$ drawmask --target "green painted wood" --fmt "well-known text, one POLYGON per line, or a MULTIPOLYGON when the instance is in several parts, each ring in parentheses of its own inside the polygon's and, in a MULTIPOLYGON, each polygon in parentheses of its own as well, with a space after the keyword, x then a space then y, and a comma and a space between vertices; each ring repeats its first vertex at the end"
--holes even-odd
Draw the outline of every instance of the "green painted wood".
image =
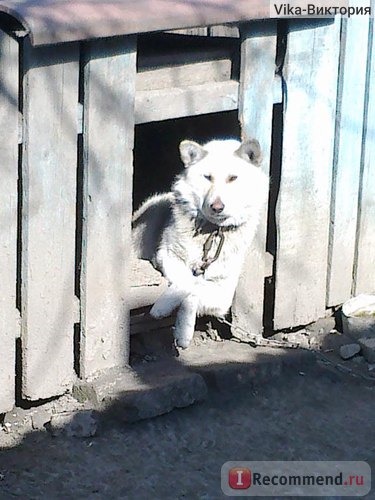
MULTIPOLYGON (((264 161, 261 168, 269 175, 271 140, 275 65, 277 34, 275 22, 270 21, 261 25, 249 25, 241 32, 241 59, 239 105, 239 119, 241 124, 243 138, 255 138, 259 140, 262 149, 264 161)), ((249 249, 241 277, 236 292, 232 308, 233 335, 243 337, 245 332, 261 334, 263 330, 264 281, 266 272, 266 241, 267 219, 267 205, 265 205, 254 241, 249 249)))
POLYGON ((24 43, 23 132, 23 153, 22 176, 23 193, 22 234, 22 391, 25 398, 35 400, 61 394, 70 388, 74 377, 73 364, 75 249, 76 174, 77 160, 77 116, 79 61, 78 44, 33 48, 26 38, 24 43))
POLYGON ((136 63, 135 39, 131 38, 120 38, 93 42, 86 46, 84 76, 84 112, 83 143, 84 151, 83 234, 81 286, 81 371, 83 376, 88 378, 98 371, 128 363, 129 309, 127 302, 130 288, 130 250, 132 203, 133 148, 134 136, 134 106, 136 63))
POLYGON ((356 237, 357 221, 358 198, 360 179, 362 136, 366 83, 366 70, 369 18, 365 16, 353 16, 348 19, 342 19, 342 29, 338 96, 333 179, 331 209, 331 222, 328 275, 327 305, 332 306, 340 304, 351 297, 356 237))
POLYGON ((19 326, 16 320, 16 263, 17 241, 17 188, 18 166, 18 43, 0 30, 0 156, 1 160, 0 171, 0 275, 0 331, 1 351, 0 374, 0 413, 4 413, 12 408, 14 404, 15 386, 15 339, 18 334, 19 326))
POLYGON ((277 251, 276 260, 274 325, 276 329, 306 324, 317 319, 325 314, 332 167, 339 50, 340 25, 337 18, 333 23, 328 21, 311 22, 291 22, 287 43, 287 51, 283 71, 286 87, 280 188, 276 211, 277 223, 277 251))
POLYGON ((375 36, 374 19, 370 21, 369 43, 368 76, 366 94, 366 102, 365 129, 363 145, 363 166, 360 198, 357 249, 357 258, 355 270, 355 283, 354 294, 362 293, 375 292, 375 246, 374 242, 375 228, 375 59, 375 36))

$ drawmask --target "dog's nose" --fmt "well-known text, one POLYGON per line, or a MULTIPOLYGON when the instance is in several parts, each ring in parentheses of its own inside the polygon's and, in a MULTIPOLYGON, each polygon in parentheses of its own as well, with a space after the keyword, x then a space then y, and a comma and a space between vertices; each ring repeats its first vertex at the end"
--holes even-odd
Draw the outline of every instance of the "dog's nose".
POLYGON ((223 203, 220 198, 216 198, 212 204, 210 206, 213 212, 217 213, 221 213, 224 209, 225 205, 223 203))

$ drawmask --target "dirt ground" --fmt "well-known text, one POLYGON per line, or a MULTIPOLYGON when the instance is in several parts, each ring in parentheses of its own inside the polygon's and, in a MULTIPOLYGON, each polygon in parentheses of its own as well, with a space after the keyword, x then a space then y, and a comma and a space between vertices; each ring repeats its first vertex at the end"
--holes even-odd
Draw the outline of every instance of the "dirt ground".
MULTIPOLYGON (((45 431, 32 432, 26 435, 20 444, 4 448, 0 454, 0 498, 4 500, 14 498, 37 499, 216 499, 224 497, 220 487, 220 469, 227 460, 363 460, 375 465, 375 383, 318 365, 307 368, 304 372, 293 370, 264 385, 234 391, 211 392, 206 402, 153 419, 126 426, 107 421, 95 437, 82 439, 63 436, 52 437, 45 431)), ((367 498, 375 498, 374 490, 367 498)))

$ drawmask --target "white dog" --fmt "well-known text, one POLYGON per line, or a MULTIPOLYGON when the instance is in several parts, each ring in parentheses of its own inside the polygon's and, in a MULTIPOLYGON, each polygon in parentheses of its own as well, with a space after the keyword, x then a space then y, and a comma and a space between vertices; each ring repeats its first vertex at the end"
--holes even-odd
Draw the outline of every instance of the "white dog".
POLYGON ((268 191, 268 177, 260 170, 261 153, 258 141, 250 140, 242 144, 235 140, 210 141, 203 146, 191 141, 183 141, 180 145, 181 158, 186 168, 176 179, 169 193, 154 196, 145 202, 135 214, 133 220, 133 244, 137 256, 152 261, 155 267, 160 270, 169 282, 169 287, 155 303, 150 314, 157 319, 167 316, 177 309, 177 317, 174 334, 177 347, 187 348, 193 338, 196 316, 205 314, 221 317, 227 313, 231 305, 247 249, 254 237, 259 220, 260 211, 267 201, 268 191))

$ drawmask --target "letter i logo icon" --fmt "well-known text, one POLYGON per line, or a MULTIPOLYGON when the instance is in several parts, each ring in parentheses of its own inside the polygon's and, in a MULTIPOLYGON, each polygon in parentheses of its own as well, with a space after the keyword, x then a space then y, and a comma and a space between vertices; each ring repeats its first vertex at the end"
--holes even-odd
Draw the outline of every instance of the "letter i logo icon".
POLYGON ((246 468, 233 468, 229 470, 228 477, 228 483, 230 488, 235 489, 248 489, 251 485, 251 473, 250 469, 246 468))

